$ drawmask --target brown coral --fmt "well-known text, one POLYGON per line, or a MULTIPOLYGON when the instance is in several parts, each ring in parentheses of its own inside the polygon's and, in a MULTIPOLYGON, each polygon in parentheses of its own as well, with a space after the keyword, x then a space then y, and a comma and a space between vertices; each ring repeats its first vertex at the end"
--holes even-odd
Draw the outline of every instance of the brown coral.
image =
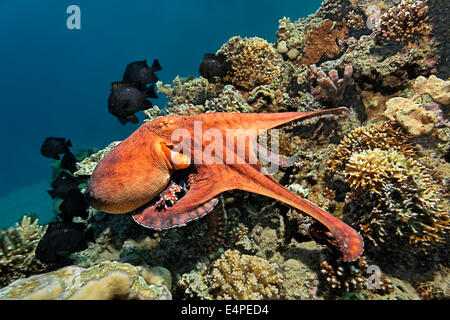
POLYGON ((338 261, 333 261, 329 262, 326 260, 322 261, 321 265, 321 274, 325 279, 331 289, 338 291, 342 290, 347 292, 352 291, 358 291, 364 289, 368 289, 375 293, 384 294, 388 294, 393 292, 394 288, 390 280, 384 275, 380 274, 379 276, 378 283, 372 284, 366 275, 369 267, 369 265, 365 256, 362 256, 352 263, 345 263, 338 261))
POLYGON ((428 8, 426 1, 418 0, 402 0, 402 2, 397 6, 390 8, 388 11, 381 15, 379 27, 374 31, 387 40, 394 40, 400 42, 406 41, 419 36, 428 35, 431 31, 431 26, 429 25, 428 8))
POLYGON ((343 78, 339 78, 338 71, 334 69, 329 71, 328 75, 319 67, 318 69, 315 65, 311 65, 310 68, 311 74, 311 78, 315 78, 317 82, 317 86, 312 88, 311 92, 315 97, 317 99, 327 102, 331 106, 335 107, 342 100, 345 90, 346 86, 353 82, 352 76, 353 72, 353 68, 350 64, 344 68, 343 78))
POLYGON ((329 19, 326 19, 319 27, 311 31, 306 34, 306 48, 301 61, 304 64, 311 65, 319 62, 323 56, 331 59, 341 52, 340 42, 348 36, 348 29, 345 24, 345 22, 336 22, 329 19))
POLYGON ((232 62, 232 72, 221 80, 226 83, 230 83, 235 86, 249 91, 260 85, 269 84, 280 75, 279 65, 282 61, 279 55, 273 47, 265 40, 257 37, 249 38, 242 38, 236 35, 220 48, 217 54, 224 54, 228 60, 232 62))

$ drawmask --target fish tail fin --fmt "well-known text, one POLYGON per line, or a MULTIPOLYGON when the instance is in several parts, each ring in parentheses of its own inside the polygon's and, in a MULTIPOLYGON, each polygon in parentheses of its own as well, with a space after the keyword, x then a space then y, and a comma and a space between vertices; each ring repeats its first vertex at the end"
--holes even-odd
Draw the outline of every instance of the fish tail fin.
POLYGON ((153 83, 151 86, 147 88, 145 94, 146 92, 146 97, 149 98, 158 98, 158 97, 155 92, 154 85, 153 83))
POLYGON ((162 70, 162 68, 158 60, 159 59, 154 59, 153 63, 151 68, 154 72, 162 70))

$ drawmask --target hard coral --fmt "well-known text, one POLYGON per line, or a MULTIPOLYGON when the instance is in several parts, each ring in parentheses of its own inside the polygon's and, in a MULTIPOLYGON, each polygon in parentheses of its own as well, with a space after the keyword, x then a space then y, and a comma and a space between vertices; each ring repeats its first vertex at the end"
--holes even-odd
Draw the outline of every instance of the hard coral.
POLYGON ((324 55, 325 56, 330 59, 341 53, 342 48, 340 42, 346 38, 348 34, 348 29, 344 22, 337 22, 327 19, 317 28, 307 33, 305 37, 306 48, 301 62, 308 65, 318 63, 324 55))
POLYGON ((280 297, 280 289, 283 279, 282 275, 278 271, 276 265, 270 263, 266 260, 254 256, 246 255, 242 255, 236 250, 228 250, 213 264, 213 268, 208 277, 211 289, 215 292, 216 299, 236 299, 249 300, 274 299, 280 297))
POLYGON ((345 137, 334 151, 327 162, 326 171, 331 174, 338 170, 343 170, 353 153, 360 152, 367 149, 373 149, 378 148, 382 150, 386 150, 391 149, 399 151, 408 156, 414 156, 414 149, 408 142, 410 136, 404 132, 401 128, 394 127, 388 122, 384 122, 378 125, 367 127, 360 127, 353 130, 345 137))
POLYGON ((379 275, 379 280, 376 284, 371 283, 366 275, 368 271, 369 265, 365 256, 362 256, 352 263, 345 263, 338 261, 333 261, 329 262, 326 260, 322 261, 321 265, 321 274, 325 279, 331 289, 335 291, 341 291, 352 292, 367 289, 380 294, 388 294, 393 292, 394 288, 390 280, 384 275, 379 275))
POLYGON ((432 28, 428 23, 429 19, 428 14, 427 16, 428 10, 427 1, 417 0, 402 0, 402 2, 397 6, 390 8, 388 11, 381 15, 379 26, 375 31, 378 34, 387 40, 394 40, 400 42, 406 41, 416 37, 429 34, 432 28))
POLYGON ((15 281, 8 286, 0 290, 0 299, 42 300, 46 299, 69 300, 96 300, 119 299, 139 299, 152 300, 163 299, 161 300, 171 299, 171 295, 166 286, 166 282, 160 280, 159 274, 154 275, 152 270, 148 270, 144 267, 136 267, 126 263, 112 262, 107 262, 103 262, 85 269, 77 266, 70 266, 48 273, 38 275, 28 278, 15 281))
POLYGON ((257 37, 249 38, 243 38, 236 36, 232 38, 218 50, 217 54, 224 54, 231 63, 232 72, 221 80, 226 83, 230 83, 239 88, 249 91, 258 86, 270 83, 280 75, 279 65, 282 61, 281 58, 274 48, 265 40, 257 37))
POLYGON ((328 75, 319 67, 318 69, 315 65, 311 65, 310 69, 312 76, 311 78, 315 78, 317 82, 317 86, 312 88, 311 92, 315 97, 317 99, 327 102, 330 106, 335 107, 342 100, 346 86, 353 82, 352 76, 353 72, 353 69, 351 65, 345 67, 344 69, 343 78, 339 78, 337 70, 333 69, 329 71, 328 75))
POLYGON ((446 202, 442 197, 443 191, 438 182, 431 176, 431 171, 414 158, 414 149, 407 142, 408 136, 402 130, 389 128, 389 124, 385 123, 380 125, 368 128, 359 128, 352 131, 342 142, 332 155, 327 165, 327 172, 332 173, 336 170, 341 171, 352 192, 347 194, 346 202, 348 206, 347 212, 354 225, 358 225, 362 235, 369 239, 376 245, 387 242, 396 243, 392 240, 397 237, 400 243, 405 241, 416 244, 423 250, 435 243, 443 241, 443 236, 449 228, 449 221, 445 208, 446 202))
POLYGON ((39 225, 37 218, 32 222, 32 218, 25 215, 22 219, 21 223, 16 223, 15 226, 3 231, 0 231, 0 286, 3 286, 14 280, 42 270, 42 266, 34 257, 34 253, 39 241, 45 232, 46 228, 39 225))

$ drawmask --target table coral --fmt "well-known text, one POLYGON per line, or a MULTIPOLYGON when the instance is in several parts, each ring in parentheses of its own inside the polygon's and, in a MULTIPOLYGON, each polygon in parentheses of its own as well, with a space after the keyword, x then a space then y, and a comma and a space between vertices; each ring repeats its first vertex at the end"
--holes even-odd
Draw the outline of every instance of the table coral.
POLYGON ((121 299, 132 299, 161 300, 171 299, 171 295, 164 282, 160 280, 159 274, 153 275, 152 270, 141 267, 136 267, 126 263, 112 262, 107 261, 87 268, 83 268, 76 266, 70 266, 48 273, 33 276, 28 278, 15 281, 8 286, 0 290, 0 299, 35 300, 53 299, 62 300, 98 300, 121 299))
POLYGON ((44 269, 41 263, 34 258, 34 253, 39 241, 45 232, 46 227, 40 226, 37 218, 33 221, 31 217, 25 215, 22 219, 20 223, 16 223, 14 227, 11 227, 6 230, 0 230, 0 286, 3 286, 14 280, 40 271, 44 269))
POLYGON ((275 79, 280 75, 280 65, 282 61, 281 57, 273 47, 265 40, 257 37, 249 38, 243 38, 237 36, 233 37, 218 50, 216 54, 224 54, 232 64, 232 72, 221 80, 226 83, 230 83, 237 87, 250 91, 257 86, 271 83, 275 79))
POLYGON ((402 2, 397 6, 391 8, 381 15, 379 25, 375 32, 385 39, 388 40, 393 40, 401 42, 420 36, 429 34, 432 28, 429 22, 427 1, 417 0, 402 0, 402 2))
POLYGON ((227 250, 219 259, 214 262, 212 270, 208 276, 208 280, 211 288, 215 293, 216 299, 236 299, 249 300, 274 299, 280 297, 280 289, 283 279, 282 275, 277 271, 277 266, 261 258, 254 256, 246 255, 242 255, 236 250, 227 250))

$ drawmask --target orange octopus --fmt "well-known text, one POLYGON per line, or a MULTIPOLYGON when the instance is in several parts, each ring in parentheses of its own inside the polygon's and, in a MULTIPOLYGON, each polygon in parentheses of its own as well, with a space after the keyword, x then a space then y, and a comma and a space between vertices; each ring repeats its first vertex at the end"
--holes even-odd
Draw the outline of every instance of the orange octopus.
MULTIPOLYGON (((319 117, 348 115, 348 110, 345 107, 312 112, 295 112, 259 114, 251 113, 210 113, 193 116, 169 116, 160 118, 144 124, 103 158, 94 170, 86 190, 86 198, 94 208, 110 213, 131 213, 136 222, 146 227, 156 229, 166 229, 184 225, 209 213, 219 201, 217 197, 223 192, 236 189, 259 194, 281 201, 305 213, 323 225, 328 231, 320 233, 338 253, 341 260, 348 261, 354 260, 363 252, 363 242, 361 237, 354 229, 310 202, 299 197, 285 188, 269 175, 256 157, 259 150, 263 149, 256 140, 259 133, 293 121, 303 121, 319 117), (230 130, 240 130, 245 132, 244 146, 238 144, 240 135, 234 136, 232 143, 217 138, 227 136, 230 130), (208 135, 212 129, 215 135, 208 135)), ((269 152, 268 157, 281 166, 285 165, 286 160, 269 152)))

